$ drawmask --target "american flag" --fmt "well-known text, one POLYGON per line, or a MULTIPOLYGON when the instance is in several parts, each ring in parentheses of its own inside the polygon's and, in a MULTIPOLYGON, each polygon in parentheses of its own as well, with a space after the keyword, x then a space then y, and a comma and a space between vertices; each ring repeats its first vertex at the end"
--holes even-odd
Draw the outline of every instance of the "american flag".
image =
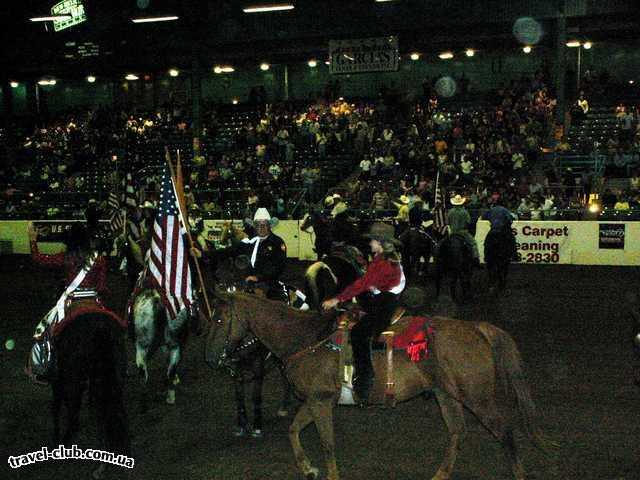
POLYGON ((445 198, 443 189, 440 188, 439 181, 439 171, 437 174, 435 192, 434 205, 434 209, 433 213, 434 217, 434 224, 433 228, 442 235, 446 234, 447 230, 447 224, 445 204, 445 198))
POLYGON ((166 166, 163 174, 159 209, 153 228, 149 266, 152 277, 166 299, 166 304, 172 319, 181 310, 191 304, 192 300, 191 274, 188 259, 188 255, 186 243, 183 237, 185 230, 182 223, 172 178, 166 166))
POLYGON ((135 187, 134 189, 133 177, 131 173, 127 173, 125 178, 124 193, 124 204, 129 206, 136 207, 137 205, 135 187))
POLYGON ((118 234, 123 231, 124 219, 124 212, 120 207, 120 203, 117 193, 111 192, 108 197, 107 201, 107 205, 109 208, 111 213, 110 216, 110 222, 109 226, 112 234, 118 234))

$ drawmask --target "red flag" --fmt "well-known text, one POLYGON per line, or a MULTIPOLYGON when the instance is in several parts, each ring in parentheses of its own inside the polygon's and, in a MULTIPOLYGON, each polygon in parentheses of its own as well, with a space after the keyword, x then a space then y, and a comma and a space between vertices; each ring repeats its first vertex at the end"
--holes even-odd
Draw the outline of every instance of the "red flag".
POLYGON ((165 166, 163 176, 159 209, 154 223, 149 264, 149 269, 156 284, 165 298, 170 315, 174 318, 180 310, 190 305, 193 299, 191 281, 191 274, 188 259, 188 250, 184 237, 185 230, 179 213, 174 184, 169 169, 165 166))

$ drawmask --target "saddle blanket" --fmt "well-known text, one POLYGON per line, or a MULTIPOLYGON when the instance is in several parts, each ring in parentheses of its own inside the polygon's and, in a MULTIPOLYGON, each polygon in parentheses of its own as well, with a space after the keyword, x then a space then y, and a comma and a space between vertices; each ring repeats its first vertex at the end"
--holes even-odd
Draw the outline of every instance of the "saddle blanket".
POLYGON ((123 329, 127 329, 127 322, 95 300, 81 300, 72 303, 68 308, 62 321, 53 325, 53 337, 61 333, 67 326, 77 318, 89 314, 98 313, 102 315, 107 315, 119 324, 123 329))
MULTIPOLYGON (((429 342, 433 334, 433 329, 429 318, 422 316, 415 316, 411 317, 403 317, 388 328, 395 332, 392 345, 394 350, 405 350, 412 361, 416 362, 429 357, 430 353, 429 348, 429 342)), ((343 340, 341 331, 336 331, 329 345, 329 348, 341 349, 343 340)), ((384 341, 381 337, 378 341, 384 341)))

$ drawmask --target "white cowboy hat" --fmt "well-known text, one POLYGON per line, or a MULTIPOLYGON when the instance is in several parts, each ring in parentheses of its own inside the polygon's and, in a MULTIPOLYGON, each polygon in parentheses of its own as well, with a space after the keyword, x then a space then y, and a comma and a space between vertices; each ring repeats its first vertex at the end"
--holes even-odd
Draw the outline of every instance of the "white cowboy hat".
POLYGON ((348 210, 348 206, 343 202, 339 202, 339 203, 335 205, 335 206, 331 212, 331 216, 334 217, 338 215, 347 211, 348 210))
POLYGON ((256 221, 270 221, 271 217, 269 213, 266 208, 260 207, 262 208, 258 208, 254 216, 253 220, 256 221))
POLYGON ((140 206, 140 208, 145 209, 155 209, 155 205, 151 202, 147 200, 140 206))
POLYGON ((456 195, 450 199, 451 204, 455 206, 459 206, 464 204, 466 202, 466 198, 462 197, 462 196, 458 194, 456 195))
POLYGON ((403 195, 399 197, 400 202, 405 205, 410 203, 410 200, 408 196, 404 195, 403 195))
POLYGON ((334 203, 334 197, 332 196, 328 196, 324 199, 324 203, 325 207, 329 207, 333 205, 334 203))

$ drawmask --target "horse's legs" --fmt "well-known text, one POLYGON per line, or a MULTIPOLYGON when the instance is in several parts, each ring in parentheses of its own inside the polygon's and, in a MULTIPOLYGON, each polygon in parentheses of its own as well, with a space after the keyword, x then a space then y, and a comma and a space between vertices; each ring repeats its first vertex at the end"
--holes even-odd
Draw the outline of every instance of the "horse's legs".
POLYGON ((333 423, 333 405, 330 399, 330 402, 316 403, 311 404, 311 410, 317 430, 319 434, 325 457, 327 468, 327 480, 338 480, 339 476, 335 456, 335 445, 333 423))
POLYGON ((55 379, 52 383, 53 394, 52 411, 54 431, 53 434, 53 445, 56 446, 59 444, 60 438, 60 412, 62 404, 63 396, 63 392, 62 383, 59 379, 55 379))
POLYGON ((250 433, 252 437, 257 438, 262 437, 262 394, 265 370, 265 360, 261 353, 256 366, 257 367, 254 376, 252 400, 254 408, 254 415, 253 426, 250 433))
POLYGON ((181 358, 181 344, 170 346, 169 355, 169 363, 167 371, 167 385, 166 404, 175 405, 176 386, 179 382, 179 378, 177 372, 177 368, 181 358))
POLYGON ((305 402, 300 408, 296 414, 292 423, 289 429, 289 437, 292 447, 297 465, 307 479, 314 479, 318 477, 319 471, 317 468, 313 468, 301 445, 299 436, 301 431, 314 420, 309 404, 305 402))
POLYGON ((278 367, 281 377, 283 389, 283 397, 279 408, 276 414, 280 417, 284 417, 288 416, 288 411, 291 403, 292 391, 292 387, 285 374, 283 365, 279 363, 278 367))
POLYGON ((83 393, 84 389, 84 383, 77 377, 75 378, 68 378, 64 383, 64 400, 67 413, 67 428, 62 440, 63 445, 68 445, 75 436, 79 430, 79 419, 83 393))
POLYGON ((142 386, 142 390, 139 407, 141 412, 145 413, 148 409, 148 368, 147 364, 148 352, 148 347, 139 343, 140 336, 136 335, 136 364, 141 382, 142 386))
POLYGON ((244 377, 240 371, 238 375, 233 377, 234 381, 234 390, 237 409, 237 425, 233 432, 234 436, 238 436, 238 437, 246 435, 248 428, 248 421, 245 403, 244 386, 244 377))
POLYGON ((501 444, 506 456, 510 463, 514 476, 516 480, 525 480, 525 473, 518 455, 511 428, 505 426, 505 422, 498 410, 494 397, 496 393, 490 392, 474 391, 476 392, 465 392, 465 404, 474 414, 485 427, 501 444))
POLYGON ((463 407, 462 404, 446 393, 440 390, 435 390, 436 397, 441 410, 441 414, 450 434, 450 443, 441 465, 432 480, 446 480, 450 478, 453 471, 460 445, 465 435, 466 430, 463 407))

